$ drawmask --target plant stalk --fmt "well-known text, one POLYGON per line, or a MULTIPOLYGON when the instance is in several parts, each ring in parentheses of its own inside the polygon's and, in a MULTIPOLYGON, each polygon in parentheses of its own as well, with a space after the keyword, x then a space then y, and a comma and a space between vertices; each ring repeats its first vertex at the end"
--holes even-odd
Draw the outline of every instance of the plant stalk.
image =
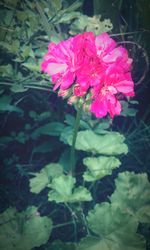
POLYGON ((82 112, 82 106, 80 105, 77 111, 76 118, 74 126, 73 133, 72 143, 70 155, 70 163, 71 175, 74 175, 75 167, 75 145, 78 131, 80 123, 80 120, 82 112))

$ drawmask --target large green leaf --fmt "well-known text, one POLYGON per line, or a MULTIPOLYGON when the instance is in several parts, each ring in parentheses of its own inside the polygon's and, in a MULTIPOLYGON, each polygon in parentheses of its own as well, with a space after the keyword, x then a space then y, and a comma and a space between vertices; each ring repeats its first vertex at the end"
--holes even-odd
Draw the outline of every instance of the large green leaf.
POLYGON ((5 250, 3 249, 12 250, 29 250, 33 248, 33 247, 37 247, 47 242, 48 239, 50 235, 52 228, 52 223, 51 219, 45 216, 41 217, 36 207, 28 207, 26 211, 20 212, 22 213, 17 212, 15 208, 9 208, 3 212, 0 216, 0 249, 5 250))
POLYGON ((135 220, 128 215, 124 213, 118 208, 117 208, 111 204, 107 203, 103 203, 101 204, 97 204, 92 211, 90 211, 87 217, 88 226, 91 230, 96 236, 95 237, 91 236, 85 237, 81 242, 79 246, 79 250, 116 250, 145 250, 145 241, 143 237, 136 233, 138 224, 135 220))
POLYGON ((31 173, 36 177, 34 177, 29 180, 30 186, 30 191, 34 193, 38 193, 46 187, 52 180, 52 178, 60 176, 62 174, 63 170, 60 164, 56 163, 51 163, 42 168, 42 170, 38 173, 31 173))
POLYGON ((137 234, 127 235, 126 234, 126 230, 127 232, 129 228, 126 228, 125 232, 122 232, 122 235, 120 234, 121 237, 125 239, 122 240, 121 238, 121 241, 115 238, 115 240, 112 235, 112 238, 105 239, 101 239, 96 237, 90 236, 85 237, 80 243, 77 249, 80 250, 145 250, 145 242, 143 237, 137 234))
MULTIPOLYGON (((81 150, 94 153, 95 154, 115 155, 118 155, 124 153, 125 155, 128 151, 127 145, 124 143, 125 139, 125 137, 119 133, 117 132, 110 132, 104 135, 97 134, 90 130, 84 130, 86 131, 82 131, 78 132, 75 147, 77 150, 81 150)), ((71 130, 68 126, 61 134, 61 140, 65 143, 71 145, 72 141, 72 135, 71 130)))
POLYGON ((124 172, 119 174, 117 179, 115 181, 116 187, 115 192, 111 195, 110 200, 118 207, 132 215, 140 222, 146 223, 150 223, 150 182, 148 181, 147 174, 143 173, 144 174, 136 174, 133 172, 124 172))
POLYGON ((54 149, 55 148, 57 147, 58 143, 57 141, 53 142, 49 141, 44 141, 43 143, 39 143, 41 144, 37 146, 33 149, 33 153, 45 153, 52 152, 54 149))
POLYGON ((83 163, 87 166, 88 170, 84 173, 84 180, 87 181, 95 181, 100 179, 104 177, 105 176, 110 175, 112 174, 112 170, 120 166, 121 162, 116 157, 110 156, 111 157, 104 156, 101 156, 97 157, 88 157, 84 158, 83 163))
POLYGON ((75 178, 69 175, 62 175, 58 177, 53 179, 51 184, 48 186, 52 189, 48 194, 48 200, 51 201, 55 201, 56 203, 63 202, 71 202, 90 201, 92 198, 90 192, 84 187, 80 186, 76 188, 75 185, 75 178))
POLYGON ((38 128, 32 133, 32 137, 35 138, 39 137, 41 135, 45 135, 56 136, 60 135, 60 134, 63 130, 65 126, 62 123, 58 122, 50 122, 52 123, 47 123, 47 124, 38 128))
POLYGON ((100 33, 107 32, 111 30, 112 30, 113 26, 110 20, 111 19, 106 19, 102 21, 101 19, 101 15, 96 15, 92 17, 90 17, 86 15, 84 15, 79 12, 73 12, 69 14, 65 16, 66 17, 62 19, 62 22, 64 22, 68 23, 71 19, 73 20, 71 24, 69 32, 72 35, 76 35, 74 34, 80 33, 84 31, 90 31, 95 33, 95 35, 99 35, 100 33))

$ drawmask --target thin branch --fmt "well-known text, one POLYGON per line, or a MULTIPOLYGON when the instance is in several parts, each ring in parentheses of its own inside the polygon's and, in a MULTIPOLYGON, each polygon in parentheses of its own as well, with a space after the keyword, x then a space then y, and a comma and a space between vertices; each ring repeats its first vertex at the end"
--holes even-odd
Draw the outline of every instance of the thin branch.
MULTIPOLYGON (((22 87, 27 88, 35 89, 47 91, 54 93, 56 93, 56 91, 52 90, 49 86, 49 89, 47 86, 43 86, 42 88, 42 86, 27 84, 23 84, 25 85, 21 85, 22 87)), ((0 82, 0 85, 4 85, 13 87, 14 85, 14 83, 6 82, 0 82)))

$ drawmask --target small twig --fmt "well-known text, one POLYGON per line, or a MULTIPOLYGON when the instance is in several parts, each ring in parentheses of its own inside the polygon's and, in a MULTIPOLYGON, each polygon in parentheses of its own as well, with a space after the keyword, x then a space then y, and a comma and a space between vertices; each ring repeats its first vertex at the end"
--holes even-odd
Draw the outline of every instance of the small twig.
POLYGON ((0 25, 0 29, 1 29, 8 31, 13 32, 16 31, 7 27, 5 27, 0 25))
POLYGON ((70 225, 75 223, 72 221, 69 222, 63 223, 62 224, 58 224, 53 226, 53 229, 65 226, 70 225))
POLYGON ((148 32, 147 30, 143 30, 141 31, 127 32, 123 32, 114 34, 110 34, 110 37, 114 37, 118 36, 127 35, 135 34, 139 33, 148 32))
POLYGON ((137 48, 141 50, 143 55, 145 59, 146 65, 146 67, 143 73, 143 74, 140 79, 136 82, 135 81, 135 85, 139 85, 145 78, 148 72, 149 68, 149 60, 146 52, 144 48, 135 42, 129 41, 125 41, 121 42, 118 42, 118 44, 131 44, 137 46, 137 48))

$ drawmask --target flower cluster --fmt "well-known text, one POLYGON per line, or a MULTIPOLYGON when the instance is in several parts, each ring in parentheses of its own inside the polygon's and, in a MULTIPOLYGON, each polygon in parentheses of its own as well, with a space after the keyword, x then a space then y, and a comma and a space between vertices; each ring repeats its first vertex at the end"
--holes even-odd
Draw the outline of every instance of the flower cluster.
POLYGON ((134 84, 131 75, 131 69, 132 59, 128 57, 127 50, 121 46, 117 46, 117 44, 107 33, 103 33, 100 35, 95 37, 92 32, 85 32, 84 34, 79 34, 64 41, 62 41, 57 44, 51 42, 48 47, 48 52, 44 57, 41 66, 42 71, 50 75, 55 90, 59 88, 58 94, 64 97, 68 97, 71 104, 79 98, 83 98, 85 103, 89 104, 89 109, 96 117, 100 118, 105 116, 109 113, 112 118, 116 115, 119 115, 121 111, 121 105, 119 101, 120 96, 125 96, 127 97, 134 96, 134 84))

